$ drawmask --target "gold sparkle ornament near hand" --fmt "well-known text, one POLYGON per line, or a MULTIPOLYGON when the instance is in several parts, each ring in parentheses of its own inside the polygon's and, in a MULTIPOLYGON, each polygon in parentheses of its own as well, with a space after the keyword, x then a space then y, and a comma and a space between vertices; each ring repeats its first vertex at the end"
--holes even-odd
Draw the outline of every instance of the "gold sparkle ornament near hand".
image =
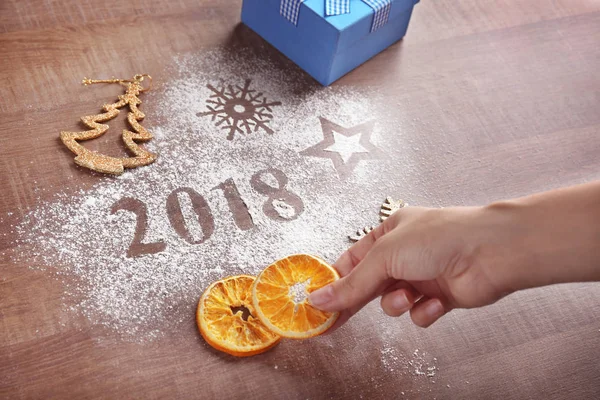
MULTIPOLYGON (((395 200, 391 197, 387 197, 380 207, 380 222, 382 223, 390 217, 397 211, 400 209, 408 206, 408 204, 401 199, 395 200)), ((348 236, 349 240, 353 242, 357 242, 361 239, 366 236, 376 228, 373 226, 368 226, 358 230, 353 234, 348 236)))
POLYGON ((152 81, 151 77, 146 74, 139 74, 128 80, 121 79, 93 80, 85 77, 82 82, 85 86, 97 83, 118 83, 126 87, 125 94, 119 95, 117 102, 103 106, 104 113, 100 114, 81 117, 82 122, 92 130, 81 132, 61 132, 60 137, 62 141, 71 151, 77 155, 74 160, 76 164, 98 172, 118 175, 123 173, 125 168, 133 168, 150 164, 156 160, 157 155, 146 150, 137 143, 152 140, 152 135, 139 123, 145 116, 138 108, 141 102, 137 95, 150 89, 141 87, 145 77, 152 81), (126 119, 135 132, 123 129, 122 136, 123 142, 134 155, 133 157, 112 157, 89 150, 77 142, 101 137, 110 127, 102 123, 114 118, 120 113, 119 109, 127 105, 130 110, 126 119))

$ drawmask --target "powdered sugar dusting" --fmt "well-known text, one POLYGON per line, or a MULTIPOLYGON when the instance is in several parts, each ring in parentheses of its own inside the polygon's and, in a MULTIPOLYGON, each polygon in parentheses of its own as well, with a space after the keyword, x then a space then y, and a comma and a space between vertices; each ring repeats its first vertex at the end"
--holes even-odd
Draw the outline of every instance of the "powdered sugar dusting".
POLYGON ((277 212, 282 218, 289 219, 293 218, 295 214, 293 207, 288 204, 282 199, 276 199, 278 200, 273 200, 272 204, 277 212))
POLYGON ((421 376, 429 378, 434 378, 438 370, 437 363, 437 358, 433 357, 427 353, 416 348, 411 355, 401 354, 396 348, 387 346, 381 349, 381 363, 384 368, 390 372, 397 372, 401 374, 410 374, 414 376, 421 376))
MULTIPOLYGON (((365 219, 359 215, 366 209, 371 209, 389 193, 375 186, 371 176, 381 176, 390 160, 371 160, 359 163, 348 180, 340 180, 329 160, 302 156, 298 153, 323 139, 318 117, 323 116, 341 125, 350 126, 364 122, 366 115, 377 120, 371 97, 353 89, 315 88, 305 91, 306 82, 294 74, 274 69, 267 60, 218 50, 178 59, 174 80, 164 84, 163 90, 149 95, 142 105, 157 104, 154 120, 165 121, 158 126, 148 127, 155 137, 147 146, 161 155, 154 165, 129 171, 117 178, 102 177, 92 189, 74 194, 58 193, 53 200, 31 211, 17 228, 20 249, 18 257, 38 268, 48 268, 59 276, 69 275, 79 279, 65 281, 69 288, 64 300, 73 310, 84 313, 92 323, 104 325, 131 338, 145 339, 171 331, 188 319, 197 299, 210 282, 225 275, 240 273, 255 274, 275 260, 293 253, 306 252, 320 256, 331 262, 348 246, 346 235, 365 219), (246 78, 270 100, 282 103, 272 109, 271 135, 261 131, 227 140, 226 134, 211 118, 195 115, 205 108, 211 92, 206 85, 242 84, 246 78), (177 197, 183 219, 191 241, 204 243, 191 244, 175 232, 166 206, 169 195, 179 188, 191 188, 207 201, 215 227, 209 238, 204 231, 189 196, 180 192, 177 197), (143 243, 165 243, 164 251, 132 257, 126 257, 136 229, 136 214, 126 210, 112 212, 113 204, 124 198, 135 198, 147 207, 148 224, 143 243), (231 178, 250 214, 252 229, 240 229, 219 185, 231 178), (300 215, 281 192, 272 198, 256 190, 251 181, 256 174, 270 188, 279 188, 300 198, 304 209, 300 215), (264 207, 268 201, 281 218, 273 219, 265 214, 264 207), (288 181, 284 184, 274 176, 267 169, 278 169, 288 181)), ((381 126, 376 126, 372 136, 373 143, 382 147, 381 126)))
MULTIPOLYGON (((234 53, 222 50, 215 50, 179 58, 172 74, 175 78, 144 98, 143 111, 162 123, 147 128, 156 136, 146 147, 160 154, 155 164, 127 172, 118 178, 100 177, 97 184, 85 192, 57 194, 54 199, 29 212, 16 228, 19 238, 18 258, 32 266, 54 272, 59 279, 68 275, 65 302, 75 312, 83 313, 92 324, 101 324, 133 340, 146 340, 175 330, 190 316, 201 293, 214 280, 237 273, 255 274, 275 260, 294 253, 307 252, 332 262, 348 247, 347 235, 363 224, 377 222, 377 207, 395 184, 385 176, 388 170, 404 168, 404 160, 387 158, 360 161, 346 179, 340 179, 330 160, 300 155, 301 151, 323 140, 319 117, 327 118, 342 126, 355 126, 368 120, 385 121, 373 105, 377 95, 352 88, 324 88, 308 85, 305 76, 273 67, 269 60, 256 58, 251 51, 234 53), (271 108, 272 119, 268 123, 274 134, 261 130, 247 134, 236 133, 231 141, 227 139, 227 132, 210 117, 196 115, 206 109, 206 101, 213 93, 208 86, 241 85, 247 80, 270 101, 282 103, 271 108), (129 210, 113 210, 113 205, 124 198, 137 199, 146 206, 148 223, 142 243, 164 243, 164 250, 129 258, 127 253, 136 231, 137 216, 129 210), (238 190, 237 194, 246 208, 250 218, 242 225, 225 195, 224 182, 238 190), (175 193, 187 234, 187 240, 173 226, 174 211, 167 206, 171 194, 182 187, 189 191, 175 193), (207 207, 198 212, 190 190, 205 199, 207 207), (256 179, 263 183, 277 193, 268 192, 256 185, 256 179), (294 196, 300 199, 301 209, 290 200, 294 196), (269 215, 269 203, 276 214, 269 215)), ((375 123, 371 142, 385 152, 384 123, 375 123)))
POLYGON ((297 304, 304 302, 308 296, 307 287, 310 283, 310 279, 304 282, 299 282, 289 287, 289 294, 292 298, 293 301, 297 304))

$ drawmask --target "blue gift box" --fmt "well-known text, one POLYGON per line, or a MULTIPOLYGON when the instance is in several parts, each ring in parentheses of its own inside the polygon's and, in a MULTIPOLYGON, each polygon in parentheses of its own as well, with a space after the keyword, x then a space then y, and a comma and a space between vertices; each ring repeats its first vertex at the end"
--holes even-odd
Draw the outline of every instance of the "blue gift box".
POLYGON ((387 23, 373 31, 374 10, 362 0, 350 0, 350 13, 325 17, 325 0, 306 0, 300 4, 296 25, 280 13, 281 0, 243 0, 242 21, 322 84, 327 86, 405 36, 414 5, 420 0, 392 0, 387 23))

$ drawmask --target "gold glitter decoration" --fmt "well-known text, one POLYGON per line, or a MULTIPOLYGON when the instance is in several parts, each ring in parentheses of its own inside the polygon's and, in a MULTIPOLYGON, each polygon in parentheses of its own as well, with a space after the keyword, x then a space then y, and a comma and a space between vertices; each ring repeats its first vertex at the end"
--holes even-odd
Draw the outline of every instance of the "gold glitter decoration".
POLYGON ((381 206, 380 213, 380 221, 383 222, 398 210, 408 205, 402 199, 395 201, 391 197, 387 197, 385 201, 381 206))
POLYGON ((348 236, 349 239, 354 242, 358 242, 361 239, 369 234, 374 228, 373 226, 369 227, 365 227, 357 231, 355 234, 348 236))
POLYGON ((103 105, 104 114, 100 114, 81 117, 82 122, 92 130, 81 132, 61 132, 60 137, 62 141, 71 151, 77 155, 74 160, 76 164, 98 172, 118 175, 123 173, 125 168, 133 168, 150 164, 156 160, 157 155, 146 150, 136 143, 150 140, 153 136, 137 122, 146 117, 138 108, 141 102, 137 95, 150 89, 150 86, 146 88, 142 87, 142 83, 145 77, 152 81, 151 77, 146 74, 138 74, 129 80, 120 79, 94 80, 85 77, 82 82, 85 85, 100 83, 118 83, 126 87, 125 94, 119 95, 117 102, 103 105), (135 156, 121 158, 104 155, 87 149, 77 142, 92 139, 102 136, 109 128, 107 124, 100 124, 114 118, 119 114, 120 109, 128 104, 130 111, 127 117, 128 122, 135 132, 123 130, 122 137, 124 143, 135 156))
MULTIPOLYGON (((401 208, 408 206, 409 205, 402 200, 395 200, 391 197, 387 197, 380 207, 380 221, 383 222, 401 208)), ((374 228, 373 226, 369 227, 365 227, 359 230, 354 234, 347 237, 352 241, 356 242, 369 234, 374 228)))

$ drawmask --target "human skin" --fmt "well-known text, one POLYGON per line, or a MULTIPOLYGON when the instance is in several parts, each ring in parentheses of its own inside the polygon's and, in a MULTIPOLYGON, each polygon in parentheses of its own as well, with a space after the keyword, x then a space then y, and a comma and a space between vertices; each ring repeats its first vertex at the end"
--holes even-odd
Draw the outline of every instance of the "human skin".
POLYGON ((413 322, 418 326, 427 327, 454 308, 474 308, 491 304, 503 297, 519 290, 553 284, 571 282, 600 281, 600 181, 589 183, 475 207, 455 207, 438 209, 417 207, 402 208, 344 253, 334 265, 343 278, 310 294, 309 299, 314 306, 326 311, 340 311, 341 315, 334 328, 338 327, 372 300, 381 296, 381 306, 386 314, 396 317, 409 311, 413 322))

